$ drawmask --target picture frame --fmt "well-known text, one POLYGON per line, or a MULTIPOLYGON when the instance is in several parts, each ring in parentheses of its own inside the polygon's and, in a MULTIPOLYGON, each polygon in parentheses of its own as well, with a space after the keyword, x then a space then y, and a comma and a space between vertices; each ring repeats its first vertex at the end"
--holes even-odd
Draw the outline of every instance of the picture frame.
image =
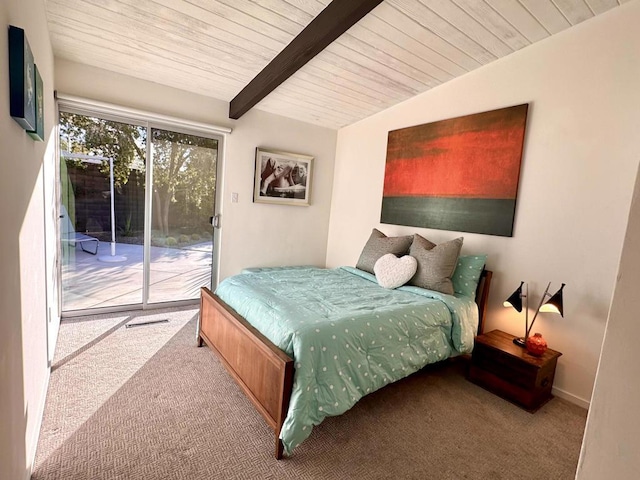
POLYGON ((44 102, 43 81, 36 64, 34 66, 35 90, 35 114, 36 112, 35 122, 36 126, 34 130, 27 130, 27 132, 35 141, 44 141, 44 102))
POLYGON ((36 117, 36 95, 34 58, 23 28, 9 26, 9 59, 10 81, 10 114, 18 124, 28 131, 33 131, 37 130, 36 117))
POLYGON ((285 205, 304 206, 309 206, 314 157, 307 155, 268 149, 258 147, 255 154, 254 189, 253 202, 285 205))

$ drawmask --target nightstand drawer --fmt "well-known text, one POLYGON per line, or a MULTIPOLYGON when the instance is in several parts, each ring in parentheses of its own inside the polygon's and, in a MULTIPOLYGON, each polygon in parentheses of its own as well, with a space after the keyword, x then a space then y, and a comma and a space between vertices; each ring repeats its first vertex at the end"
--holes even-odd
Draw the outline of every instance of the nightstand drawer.
POLYGON ((469 373, 469 380, 496 394, 521 406, 530 411, 534 411, 551 398, 551 394, 557 361, 561 353, 550 349, 541 357, 532 356, 523 348, 513 344, 513 336, 500 331, 496 330, 477 337, 472 355, 469 373))
POLYGON ((499 396, 516 404, 531 412, 535 412, 539 408, 552 397, 551 392, 552 383, 548 383, 548 387, 533 389, 523 388, 495 375, 488 371, 477 368, 472 365, 469 372, 469 380, 499 396))
POLYGON ((524 388, 537 388, 545 386, 549 381, 549 374, 553 375, 555 368, 555 361, 546 365, 543 369, 527 362, 506 352, 482 345, 477 345, 473 353, 472 360, 473 365, 479 368, 490 372, 506 381, 524 388))

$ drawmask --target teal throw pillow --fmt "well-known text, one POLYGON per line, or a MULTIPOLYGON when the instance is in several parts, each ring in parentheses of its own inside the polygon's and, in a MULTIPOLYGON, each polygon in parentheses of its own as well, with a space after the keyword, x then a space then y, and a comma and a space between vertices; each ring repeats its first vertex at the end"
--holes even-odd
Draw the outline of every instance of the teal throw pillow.
POLYGON ((451 279, 453 284, 454 292, 474 299, 476 292, 479 279, 486 262, 487 255, 464 255, 459 257, 456 268, 451 279))

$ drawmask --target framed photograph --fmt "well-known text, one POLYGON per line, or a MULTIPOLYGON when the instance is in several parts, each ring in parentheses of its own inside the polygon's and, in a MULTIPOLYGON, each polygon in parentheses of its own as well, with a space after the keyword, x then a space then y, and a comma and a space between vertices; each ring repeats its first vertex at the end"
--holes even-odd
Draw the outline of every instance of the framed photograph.
POLYGON ((258 203, 267 203, 287 205, 310 206, 310 190, 312 175, 313 157, 305 155, 266 149, 256 147, 253 202, 258 203))
POLYGON ((33 130, 27 130, 27 133, 35 140, 40 141, 44 141, 44 102, 43 81, 36 65, 34 65, 35 89, 35 99, 36 115, 35 122, 37 127, 33 130))
POLYGON ((34 58, 25 34, 24 30, 10 25, 9 30, 9 59, 10 81, 10 114, 26 131, 36 131, 36 95, 34 58))
POLYGON ((512 237, 525 131, 528 104, 514 106, 406 128, 389 132, 381 215, 381 223, 504 236, 512 237))

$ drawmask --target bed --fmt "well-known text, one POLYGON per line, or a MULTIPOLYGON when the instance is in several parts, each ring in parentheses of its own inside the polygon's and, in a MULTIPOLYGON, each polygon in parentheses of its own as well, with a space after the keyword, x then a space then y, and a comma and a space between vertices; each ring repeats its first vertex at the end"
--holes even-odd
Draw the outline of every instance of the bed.
POLYGON ((425 365, 470 352, 473 347, 474 335, 481 331, 492 272, 482 270, 475 296, 449 295, 412 286, 405 286, 392 290, 379 287, 375 276, 352 267, 325 269, 310 267, 247 269, 221 282, 215 294, 206 288, 202 289, 197 345, 208 344, 275 432, 275 457, 281 459, 284 453, 290 454, 325 417, 344 413, 363 396, 419 370, 425 365))

